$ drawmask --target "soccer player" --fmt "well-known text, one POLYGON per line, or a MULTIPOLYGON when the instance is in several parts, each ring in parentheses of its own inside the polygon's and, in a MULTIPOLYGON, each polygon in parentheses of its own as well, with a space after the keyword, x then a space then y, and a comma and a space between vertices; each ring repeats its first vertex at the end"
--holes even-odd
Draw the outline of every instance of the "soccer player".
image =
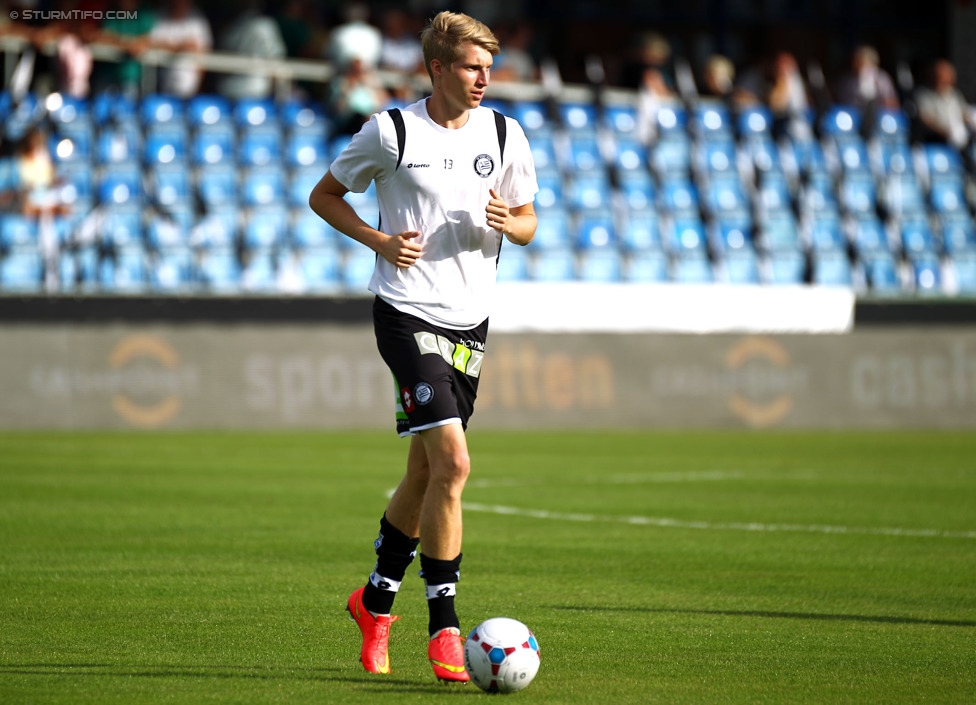
POLYGON ((426 585, 430 638, 428 656, 437 679, 466 683, 460 625, 454 604, 462 554, 461 494, 471 468, 465 432, 473 407, 484 356, 490 303, 503 241, 525 246, 533 239, 537 223, 533 202, 538 187, 529 144, 519 124, 481 105, 499 43, 487 26, 463 13, 440 12, 421 33, 425 62, 432 84, 431 95, 403 109, 375 113, 332 164, 310 195, 310 207, 339 231, 374 250, 378 257, 368 289, 376 295, 373 312, 377 348, 395 377, 397 433, 411 437, 404 476, 386 508, 374 546, 377 560, 367 583, 350 595, 346 606, 362 633, 361 662, 368 672, 389 673, 388 640, 394 598, 419 545, 421 574, 426 585), (363 221, 344 197, 349 191, 364 192, 371 182, 375 183, 380 216, 378 225, 363 221))

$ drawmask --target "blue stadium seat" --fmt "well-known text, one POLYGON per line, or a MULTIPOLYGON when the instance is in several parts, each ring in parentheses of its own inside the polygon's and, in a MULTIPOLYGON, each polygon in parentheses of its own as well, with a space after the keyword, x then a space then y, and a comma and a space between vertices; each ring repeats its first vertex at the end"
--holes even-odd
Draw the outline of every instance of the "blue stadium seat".
POLYGON ((161 250, 171 247, 185 247, 190 244, 190 230, 185 224, 173 219, 159 216, 149 218, 145 231, 145 245, 154 250, 161 250))
POLYGON ((731 113, 723 104, 710 101, 703 101, 693 109, 691 119, 691 130, 699 140, 728 142, 734 140, 734 127, 731 113))
POLYGON ((701 174, 706 178, 716 175, 737 175, 738 163, 738 156, 736 144, 729 138, 728 140, 713 140, 700 143, 694 153, 695 164, 699 174, 701 174))
POLYGON ((948 145, 932 144, 924 144, 922 149, 929 180, 931 184, 941 181, 950 181, 957 182, 964 180, 964 169, 960 153, 954 148, 948 145))
POLYGON ((727 282, 733 284, 760 284, 759 264, 757 254, 751 246, 746 246, 735 250, 728 251, 724 256, 722 264, 727 282))
POLYGON ((633 252, 637 252, 645 250, 659 250, 663 248, 663 243, 660 220, 655 210, 648 209, 641 211, 629 211, 621 226, 620 243, 622 247, 633 252))
POLYGON ((142 154, 142 132, 138 128, 119 126, 101 130, 95 140, 94 157, 97 163, 104 164, 134 162, 140 161, 142 154))
POLYGON ((701 219, 694 217, 674 218, 671 224, 666 242, 666 249, 675 254, 696 253, 704 253, 707 249, 707 242, 704 223, 701 219))
POLYGON ((368 293, 368 285, 375 267, 376 255, 372 250, 362 246, 357 246, 347 251, 340 272, 340 279, 343 289, 347 293, 357 295, 364 295, 368 293))
POLYGON ((127 209, 119 210, 111 209, 102 216, 98 225, 98 236, 101 243, 117 248, 121 248, 133 246, 141 249, 144 231, 141 211, 133 209, 127 209))
POLYGON ((320 180, 324 173, 318 166, 295 168, 287 177, 287 184, 288 202, 293 206, 298 207, 307 206, 310 193, 315 186, 320 180))
POLYGON ((270 247, 257 247, 245 253, 240 274, 240 283, 242 290, 250 292, 265 292, 270 293, 277 290, 277 265, 275 253, 270 247))
POLYGON ((797 249, 782 249, 770 252, 766 257, 767 269, 767 282, 774 285, 785 284, 800 284, 804 282, 806 267, 806 257, 797 249))
POLYGON ((613 165, 620 174, 633 172, 649 173, 648 150, 641 142, 634 138, 625 138, 614 141, 613 165))
POLYGON ((662 250, 654 249, 644 249, 633 252, 629 256, 624 271, 624 277, 626 281, 638 283, 655 283, 668 281, 669 260, 667 255, 662 250))
POLYGON ((778 213, 770 214, 759 223, 759 239, 763 248, 768 251, 795 251, 800 245, 799 227, 795 216, 789 210, 778 213))
POLYGON ((230 123, 233 119, 231 103, 226 97, 218 95, 198 94, 189 99, 186 106, 186 116, 191 128, 209 128, 224 123, 230 123))
POLYGON ((200 272, 201 286, 210 291, 222 293, 232 293, 238 291, 241 284, 241 269, 235 249, 229 246, 211 247, 203 253, 200 262, 200 272))
POLYGON ((623 196, 627 209, 639 211, 652 207, 657 197, 654 181, 650 173, 645 170, 635 170, 618 174, 618 183, 620 194, 623 196))
POLYGON ((197 180, 197 191, 203 204, 209 208, 232 205, 237 205, 239 198, 239 186, 237 168, 228 162, 222 162, 217 164, 200 168, 197 180))
POLYGON ((525 131, 529 134, 550 128, 551 126, 547 111, 544 103, 540 101, 515 101, 512 106, 512 116, 518 121, 525 131))
POLYGON ((242 216, 240 211, 236 205, 213 206, 207 212, 193 222, 189 230, 191 243, 196 247, 206 248, 219 247, 231 247, 237 239, 242 216))
POLYGON ((193 254, 188 246, 174 246, 162 249, 156 254, 149 271, 150 287, 155 291, 175 293, 189 291, 195 282, 193 263, 193 254))
POLYGON ((676 217, 683 217, 698 216, 700 212, 700 203, 698 189, 694 182, 689 179, 674 179, 662 183, 658 192, 659 206, 663 211, 676 217))
POLYGON ((103 259, 100 274, 100 282, 102 287, 113 292, 122 293, 135 293, 144 291, 148 285, 144 248, 136 243, 119 248, 116 252, 114 258, 103 259))
POLYGON ((772 133, 772 114, 769 108, 765 106, 749 106, 740 110, 736 117, 737 130, 741 138, 746 139, 758 137, 770 137, 772 133))
POLYGON ((857 141, 853 140, 843 142, 837 145, 839 165, 844 175, 868 175, 872 174, 871 162, 866 146, 858 137, 857 141))
POLYGON ((779 148, 772 138, 767 136, 757 136, 744 139, 740 144, 741 150, 747 157, 753 168, 760 174, 767 172, 782 172, 783 162, 779 148))
POLYGON ((38 229, 37 220, 17 212, 5 212, 0 214, 0 251, 13 247, 38 246, 38 229))
POLYGON ((144 194, 141 169, 134 165, 127 164, 114 165, 103 173, 97 185, 97 195, 99 202, 107 206, 116 208, 127 207, 141 207, 144 194))
POLYGON ((862 257, 869 253, 884 252, 890 251, 886 227, 876 215, 870 215, 865 217, 854 219, 851 223, 851 239, 855 251, 862 257))
POLYGON ((153 202, 164 209, 168 209, 180 204, 188 203, 191 196, 191 189, 190 176, 187 169, 173 166, 162 166, 150 170, 148 175, 147 191, 153 202))
POLYGON ((908 143, 910 136, 910 125, 907 116, 901 109, 881 108, 875 112, 872 125, 869 129, 869 135, 882 141, 890 143, 908 143))
POLYGON ((580 250, 611 248, 616 248, 616 230, 613 217, 603 210, 596 211, 588 210, 582 212, 576 217, 574 243, 580 250))
POLYGON ((140 118, 147 129, 154 129, 162 126, 175 127, 181 130, 186 130, 185 115, 185 105, 183 100, 177 97, 160 94, 150 94, 143 97, 139 109, 140 118))
POLYGON ((264 126, 279 127, 278 116, 275 101, 271 98, 245 98, 237 100, 232 109, 232 115, 239 127, 247 130, 264 126))
POLYGON ((939 295, 943 294, 942 285, 943 281, 941 264, 938 257, 931 253, 923 253, 909 259, 909 265, 911 269, 916 293, 920 295, 939 295))
POLYGON ((42 259, 37 247, 18 247, 10 251, 0 259, 0 289, 11 292, 35 292, 40 291, 43 281, 44 269, 42 259))
POLYGON ((186 132, 178 129, 158 128, 147 132, 143 148, 143 156, 147 164, 151 167, 157 165, 167 165, 182 166, 187 157, 188 147, 188 137, 186 132))
POLYGON ((882 176, 903 176, 915 174, 914 158, 911 147, 906 143, 900 142, 880 143, 878 151, 882 176))
POLYGON ((245 247, 259 249, 277 247, 286 244, 289 222, 288 212, 286 208, 280 205, 265 205, 249 209, 245 214, 242 233, 245 247))
POLYGON ((329 118, 320 106, 314 102, 295 99, 289 99, 280 105, 279 115, 281 122, 286 129, 294 131, 309 131, 327 135, 331 128, 329 118))
POLYGON ((848 174, 841 181, 839 185, 839 199, 841 207, 847 214, 858 217, 876 212, 878 198, 876 185, 872 176, 868 174, 848 174))
POLYGON ((569 141, 569 166, 574 172, 581 173, 602 170, 605 166, 598 142, 595 136, 587 135, 571 137, 569 141))
POLYGON ((807 212, 820 213, 824 212, 839 213, 840 206, 837 191, 832 179, 824 173, 819 175, 810 177, 800 190, 798 199, 801 209, 807 212))
POLYGON ((913 174, 895 175, 888 175, 882 185, 880 195, 887 210, 892 214, 901 217, 923 217, 927 210, 926 200, 921 186, 913 174))
POLYGON ((969 296, 976 295, 976 250, 971 250, 958 253, 953 257, 952 264, 954 270, 957 293, 969 296))
POLYGON ((812 249, 817 252, 836 251, 846 251, 847 241, 843 232, 840 219, 832 217, 814 218, 810 223, 809 230, 809 239, 812 249))
POLYGON ((940 215, 946 215, 959 213, 964 214, 968 213, 968 208, 961 181, 937 181, 932 184, 929 195, 931 205, 934 212, 940 215))
POLYGON ((898 272, 898 264, 890 251, 886 250, 877 250, 865 256, 862 260, 870 290, 877 295, 894 295, 902 293, 902 286, 900 276, 898 272))
POLYGON ((940 218, 942 241, 944 249, 951 254, 957 254, 967 252, 976 251, 976 224, 969 213, 953 213, 951 214, 943 214, 940 218))
POLYGON ((581 281, 588 282, 613 283, 619 282, 623 280, 624 259, 620 251, 615 248, 609 248, 588 250, 580 254, 578 266, 578 277, 581 281))
POLYGON ((559 248, 545 251, 536 255, 531 272, 533 281, 550 282, 557 282, 570 281, 576 279, 576 256, 572 248, 559 248))
POLYGON ((140 119, 140 107, 133 98, 106 89, 105 91, 96 92, 91 99, 91 111, 93 122, 99 125, 136 125, 140 119))
POLYGON ((300 264, 305 285, 308 290, 315 292, 338 292, 341 287, 340 272, 341 253, 336 247, 326 245, 309 248, 303 251, 300 257, 300 264))
POLYGON ((567 210, 561 207, 554 208, 541 208, 537 210, 537 219, 538 223, 535 237, 528 247, 543 250, 553 248, 562 248, 572 246, 571 232, 572 228, 571 216, 567 210))
POLYGON ((638 125, 638 117, 636 107, 628 104, 609 104, 604 107, 603 118, 604 124, 608 127, 619 137, 635 135, 638 125))
POLYGON ((191 139, 190 150, 191 163, 198 165, 210 165, 219 164, 235 158, 237 148, 236 144, 237 140, 236 132, 230 127, 223 127, 224 123, 220 123, 221 127, 215 126, 209 129, 198 130, 191 139))
POLYGON ((679 138, 684 139, 688 137, 688 114, 686 109, 677 103, 662 105, 656 113, 656 125, 659 141, 667 141, 673 138, 679 138))
POLYGON ((291 216, 291 245, 300 248, 321 248, 327 246, 337 246, 342 235, 315 213, 307 206, 293 208, 291 216))
POLYGON ((670 279, 676 283, 691 284, 699 284, 710 283, 714 281, 714 275, 712 266, 707 256, 702 250, 698 252, 685 252, 673 258, 671 264, 670 279))
POLYGON ((80 247, 72 251, 64 250, 60 251, 59 272, 60 283, 62 290, 75 290, 92 291, 99 287, 99 255, 98 250, 94 245, 80 247))
POLYGON ((551 134, 543 134, 533 138, 530 145, 537 174, 542 174, 548 172, 558 172, 560 167, 555 143, 551 134))
POLYGON ((539 191, 536 195, 535 202, 536 207, 542 209, 555 207, 563 202, 563 187, 562 178, 558 171, 552 170, 537 173, 537 179, 539 187, 539 191))
POLYGON ((814 254, 812 260, 812 282, 817 285, 834 286, 851 286, 853 282, 852 265, 845 251, 838 250, 821 250, 814 254))
POLYGON ((688 176, 692 166, 692 143, 685 133, 674 133, 676 134, 658 140, 651 148, 650 157, 651 167, 661 180, 676 176, 688 176))
POLYGON ((938 250, 937 244, 931 229, 928 224, 927 220, 918 219, 916 220, 903 220, 900 224, 900 233, 902 246, 907 257, 912 258, 918 257, 923 255, 936 254, 938 250))
POLYGON ((609 179, 604 172, 593 172, 586 174, 575 174, 568 185, 567 198, 569 206, 574 209, 589 210, 608 208, 611 204, 612 193, 609 179))
MULTIPOLYGON (((240 190, 242 203, 247 206, 264 206, 284 203, 287 197, 285 171, 279 166, 270 165, 263 167, 252 167, 243 172, 240 190)), ((307 193, 304 201, 307 202, 307 193)))
POLYGON ((757 185, 757 210, 762 214, 780 213, 792 210, 792 197, 790 185, 786 176, 780 171, 770 170, 761 174, 757 185))
POLYGON ((859 138, 862 117, 860 110, 853 106, 835 105, 826 109, 820 120, 821 131, 824 135, 839 140, 859 138))
POLYGON ((597 127, 597 114, 595 105, 591 102, 564 102, 558 104, 558 113, 562 126, 570 132, 595 135, 597 127))
POLYGON ((497 273, 497 280, 501 282, 517 282, 529 280, 530 255, 526 247, 504 243, 498 260, 497 273))
POLYGON ((710 227, 711 236, 710 240, 713 244, 713 248, 718 252, 731 253, 742 250, 752 249, 753 245, 752 228, 752 222, 750 218, 719 220, 712 223, 710 227))
POLYGON ((244 130, 239 137, 238 144, 238 160, 242 166, 266 166, 272 164, 280 164, 284 156, 283 139, 282 134, 278 129, 270 128, 266 129, 254 129, 244 130))
POLYGON ((705 187, 704 204, 706 213, 717 219, 742 218, 751 216, 751 202, 739 177, 735 175, 729 178, 712 178, 705 187))
POLYGON ((316 166, 323 175, 328 165, 328 147, 324 133, 320 134, 304 131, 294 131, 285 138, 284 153, 284 160, 286 165, 290 167, 301 168, 316 166))

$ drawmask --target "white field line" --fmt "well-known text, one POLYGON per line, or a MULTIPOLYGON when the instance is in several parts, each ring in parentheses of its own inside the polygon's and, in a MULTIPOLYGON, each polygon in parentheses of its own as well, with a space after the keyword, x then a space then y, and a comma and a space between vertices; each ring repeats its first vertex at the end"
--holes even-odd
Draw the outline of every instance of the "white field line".
POLYGON ((946 531, 934 529, 913 529, 890 527, 855 527, 824 525, 782 524, 696 521, 640 516, 617 517, 613 516, 579 513, 567 513, 465 502, 462 507, 466 511, 560 521, 610 523, 667 528, 775 533, 780 532, 890 536, 936 538, 976 539, 976 531, 946 531))

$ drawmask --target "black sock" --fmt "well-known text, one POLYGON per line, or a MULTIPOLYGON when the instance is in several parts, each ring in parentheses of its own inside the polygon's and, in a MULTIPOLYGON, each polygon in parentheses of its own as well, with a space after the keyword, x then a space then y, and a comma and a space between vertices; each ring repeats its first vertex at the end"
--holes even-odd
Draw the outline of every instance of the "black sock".
POLYGON ((460 623, 455 610, 456 583, 459 579, 459 569, 462 553, 452 560, 441 560, 430 558, 421 553, 421 576, 425 580, 427 595, 427 601, 429 612, 429 633, 432 637, 436 632, 449 627, 460 629, 460 623))
POLYGON ((419 539, 408 537, 387 521, 385 514, 380 522, 380 533, 374 544, 377 560, 374 570, 365 587, 362 598, 363 605, 367 610, 376 614, 390 614, 395 598, 408 567, 415 557, 419 539))

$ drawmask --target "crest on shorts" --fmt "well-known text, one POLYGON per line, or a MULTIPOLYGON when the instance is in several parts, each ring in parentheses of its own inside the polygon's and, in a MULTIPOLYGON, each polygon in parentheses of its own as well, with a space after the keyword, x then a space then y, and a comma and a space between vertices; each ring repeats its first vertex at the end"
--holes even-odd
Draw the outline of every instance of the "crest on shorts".
POLYGON ((475 159, 473 164, 475 173, 482 178, 487 178, 494 172, 495 166, 493 158, 488 154, 480 154, 475 159))
POLYGON ((423 406, 431 402, 434 396, 434 389, 429 383, 421 382, 414 387, 414 399, 417 405, 423 406))

